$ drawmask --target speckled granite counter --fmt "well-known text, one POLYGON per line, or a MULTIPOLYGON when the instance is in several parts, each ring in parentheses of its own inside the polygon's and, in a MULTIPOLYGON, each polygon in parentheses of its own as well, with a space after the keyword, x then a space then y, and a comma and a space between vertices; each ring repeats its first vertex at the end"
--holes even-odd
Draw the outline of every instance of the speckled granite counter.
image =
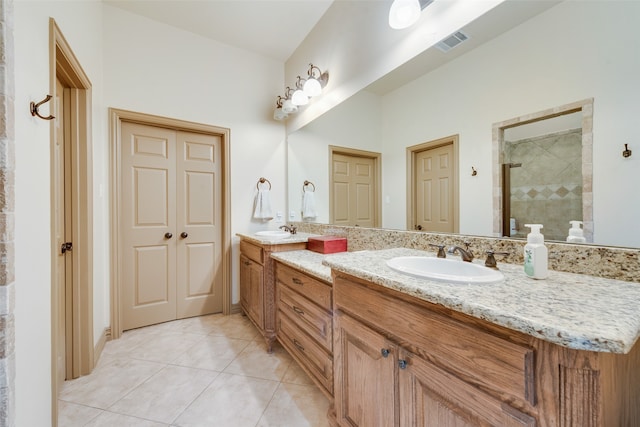
POLYGON ((304 233, 300 233, 292 234, 290 237, 277 239, 262 236, 258 236, 254 234, 236 233, 236 235, 242 238, 257 244, 266 245, 286 244, 291 243, 296 243, 307 242, 309 237, 317 236, 317 234, 304 233))
POLYGON ((420 255, 434 256, 434 253, 403 248, 325 255, 323 262, 328 267, 416 297, 547 341, 573 349, 617 353, 629 353, 640 333, 640 286, 634 283, 576 274, 551 271, 546 280, 534 280, 526 277, 519 265, 499 263, 500 270, 505 274, 505 281, 497 284, 467 285, 442 283, 413 277, 396 272, 388 267, 385 261, 394 257, 420 255))
POLYGON ((302 271, 310 275, 330 283, 332 282, 331 270, 330 267, 323 265, 323 261, 326 255, 308 250, 298 250, 296 251, 288 251, 271 254, 271 257, 285 264, 302 271))

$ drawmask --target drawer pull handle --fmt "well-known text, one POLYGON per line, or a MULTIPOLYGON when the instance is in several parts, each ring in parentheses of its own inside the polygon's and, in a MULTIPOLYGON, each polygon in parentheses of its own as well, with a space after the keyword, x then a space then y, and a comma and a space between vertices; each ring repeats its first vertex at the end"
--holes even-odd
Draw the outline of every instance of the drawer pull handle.
POLYGON ((251 262, 247 261, 244 261, 244 265, 248 266, 251 265, 251 262))
POLYGON ((304 352, 305 350, 304 346, 303 346, 295 339, 293 339, 293 342, 294 344, 299 350, 304 352))
POLYGON ((384 348, 382 349, 381 350, 381 355, 385 358, 389 357, 390 351, 391 350, 384 348))
POLYGON ((407 361, 405 360, 400 359, 398 362, 398 365, 400 369, 406 369, 408 364, 407 365, 407 361))
POLYGON ((303 285, 303 282, 299 279, 294 277, 293 279, 292 277, 292 282, 298 285, 303 285))
POLYGON ((304 316, 305 312, 296 306, 293 306, 292 309, 298 314, 304 316))

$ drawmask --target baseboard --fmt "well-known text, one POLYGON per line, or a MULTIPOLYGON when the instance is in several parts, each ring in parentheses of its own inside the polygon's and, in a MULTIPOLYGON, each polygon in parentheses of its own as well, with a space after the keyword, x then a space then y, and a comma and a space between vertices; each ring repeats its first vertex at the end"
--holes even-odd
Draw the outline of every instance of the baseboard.
POLYGON ((107 326, 104 330, 94 348, 94 358, 93 363, 94 367, 96 366, 107 341, 111 340, 111 328, 107 326))
POLYGON ((238 303, 232 304, 231 307, 230 314, 237 314, 242 312, 241 306, 239 302, 238 303))

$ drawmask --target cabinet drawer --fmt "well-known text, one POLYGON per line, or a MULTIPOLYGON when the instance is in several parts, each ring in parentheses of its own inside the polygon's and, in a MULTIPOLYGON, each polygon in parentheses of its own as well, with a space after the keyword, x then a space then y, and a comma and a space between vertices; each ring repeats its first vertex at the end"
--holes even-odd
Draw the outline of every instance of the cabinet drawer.
POLYGON ((532 405, 536 405, 534 366, 534 350, 506 340, 475 327, 465 324, 439 313, 434 312, 421 305, 408 303, 388 294, 385 290, 377 291, 339 276, 335 280, 333 291, 337 309, 345 311, 398 338, 401 342, 412 343, 413 351, 453 373, 465 381, 481 389, 527 402, 532 405))
POLYGON ((301 295, 295 292, 278 281, 277 287, 278 309, 285 314, 302 330, 308 334, 329 352, 332 352, 332 315, 321 309, 301 295))
POLYGON ((284 312, 278 311, 277 332, 278 339, 282 344, 300 363, 315 380, 327 390, 330 395, 333 395, 333 358, 321 347, 317 343, 298 328, 284 312))
POLYGON ((332 312, 332 289, 331 285, 326 284, 318 280, 312 278, 281 263, 277 263, 276 270, 276 276, 278 281, 304 296, 324 309, 328 312, 332 312))
POLYGON ((262 248, 242 240, 240 242, 240 252, 249 258, 261 264, 264 264, 264 252, 262 248))

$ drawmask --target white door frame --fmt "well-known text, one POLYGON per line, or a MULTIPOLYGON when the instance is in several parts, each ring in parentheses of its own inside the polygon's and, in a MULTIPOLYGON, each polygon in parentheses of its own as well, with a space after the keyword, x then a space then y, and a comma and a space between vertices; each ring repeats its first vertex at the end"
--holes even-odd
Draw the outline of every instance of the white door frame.
POLYGON ((120 223, 119 219, 121 186, 120 174, 121 124, 124 121, 188 132, 207 134, 220 137, 222 141, 221 153, 222 171, 222 244, 223 250, 222 257, 223 279, 223 314, 231 314, 231 247, 230 220, 231 216, 230 203, 230 129, 224 128, 124 110, 109 108, 110 120, 110 169, 111 231, 111 337, 115 339, 120 337, 122 333, 122 312, 121 307, 122 281, 120 239, 120 223))

